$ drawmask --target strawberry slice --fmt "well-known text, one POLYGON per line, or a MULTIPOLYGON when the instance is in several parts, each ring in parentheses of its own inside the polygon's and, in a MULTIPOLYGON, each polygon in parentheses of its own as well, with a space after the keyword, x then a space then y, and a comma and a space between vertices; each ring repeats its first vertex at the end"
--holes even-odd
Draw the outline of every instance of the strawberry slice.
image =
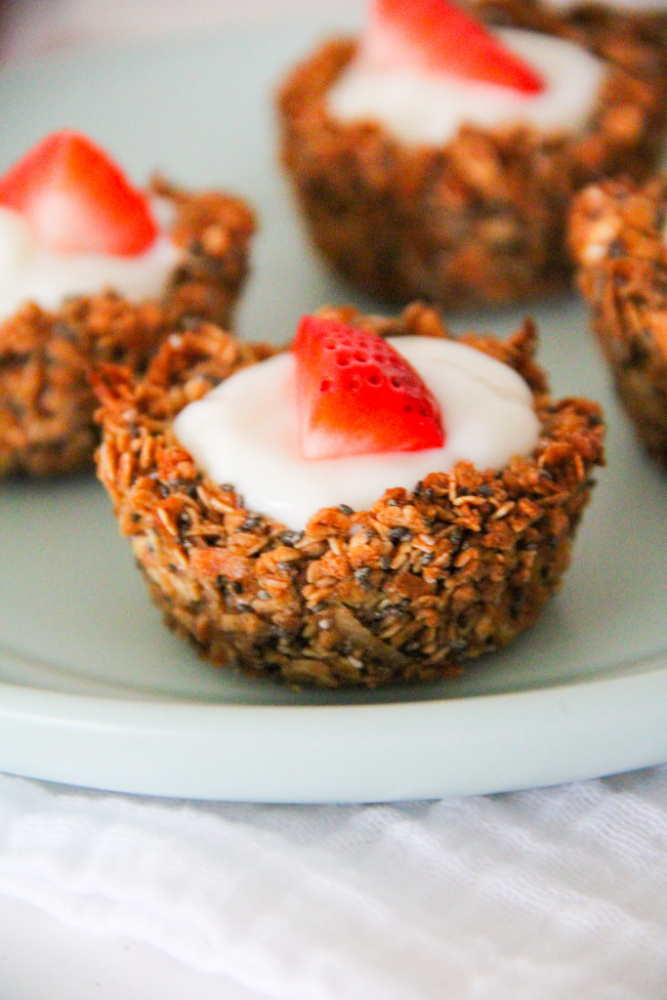
POLYGON ((372 0, 368 26, 361 45, 360 60, 380 70, 405 68, 452 74, 471 80, 509 87, 526 94, 537 94, 545 88, 539 74, 513 53, 506 49, 494 35, 455 4, 445 0, 372 0))
POLYGON ((438 403, 413 367, 388 343, 376 334, 322 316, 306 316, 301 320, 292 348, 296 364, 296 392, 301 454, 306 459, 333 458, 361 454, 428 449, 443 446, 444 435, 438 403))
POLYGON ((63 254, 85 252, 132 256, 144 252, 156 238, 157 228, 144 195, 130 185, 120 168, 109 159, 106 153, 83 135, 70 128, 47 135, 0 179, 0 204, 19 212, 32 228, 39 244, 46 249, 63 254))

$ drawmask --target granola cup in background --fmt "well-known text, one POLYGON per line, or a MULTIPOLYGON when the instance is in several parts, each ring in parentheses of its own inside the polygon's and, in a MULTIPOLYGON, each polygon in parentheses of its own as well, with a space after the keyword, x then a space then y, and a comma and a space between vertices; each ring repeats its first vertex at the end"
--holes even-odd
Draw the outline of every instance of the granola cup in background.
POLYGON ((470 0, 468 6, 477 11, 483 11, 485 17, 497 24, 508 23, 515 17, 519 4, 535 30, 547 30, 555 15, 559 20, 559 29, 564 35, 601 53, 609 53, 632 73, 652 73, 654 61, 667 58, 667 8, 664 4, 617 0, 470 0))
POLYGON ((280 157, 313 244, 330 266, 353 286, 385 302, 405 303, 417 298, 437 302, 447 310, 535 299, 564 291, 572 280, 572 264, 566 241, 567 212, 574 192, 600 176, 624 173, 637 178, 646 177, 659 157, 667 119, 667 50, 659 33, 648 31, 644 20, 620 12, 606 17, 597 5, 567 13, 531 0, 509 0, 467 5, 487 23, 526 28, 572 40, 603 58, 610 65, 589 123, 582 133, 544 132, 530 126, 506 126, 488 129, 465 125, 443 146, 406 145, 375 121, 340 123, 328 109, 327 94, 358 51, 356 39, 337 38, 327 41, 289 73, 279 88, 277 102, 280 137, 280 157))
POLYGON ((626 180, 608 180, 589 187, 579 194, 573 205, 570 228, 572 249, 579 265, 579 286, 590 308, 592 328, 611 371, 617 392, 642 444, 651 457, 667 469, 667 177, 658 177, 640 186, 626 180))
MULTIPOLYGON (((536 331, 530 322, 505 342, 470 334, 460 339, 515 369, 530 386, 541 431, 534 452, 494 473, 460 461, 448 474, 435 469, 412 489, 390 488, 367 509, 354 511, 345 504, 315 511, 303 531, 295 531, 247 507, 233 484, 218 484, 202 473, 175 437, 171 424, 181 409, 239 369, 276 353, 274 348, 240 342, 208 324, 168 339, 141 381, 118 366, 104 366, 96 380, 103 434, 97 457, 98 475, 111 497, 119 524, 167 624, 180 636, 189 638, 211 663, 299 685, 372 687, 398 681, 427 681, 457 674, 466 660, 505 646, 535 622, 569 565, 575 532, 592 492, 594 469, 603 463, 604 422, 598 405, 583 399, 552 399, 544 373, 535 362, 536 331)), ((434 310, 415 304, 394 320, 364 317, 350 309, 326 310, 327 315, 386 335, 451 337, 434 310)))
POLYGON ((93 454, 100 435, 93 418, 96 402, 88 377, 91 366, 106 361, 124 364, 138 374, 144 371, 151 356, 168 333, 202 317, 228 326, 248 271, 250 244, 255 227, 254 215, 244 201, 218 191, 190 193, 155 177, 150 191, 172 205, 174 220, 169 233, 181 256, 170 275, 161 300, 131 301, 110 290, 94 296, 69 297, 58 309, 47 310, 28 302, 17 313, 0 323, 0 477, 19 473, 43 478, 93 467, 93 454))

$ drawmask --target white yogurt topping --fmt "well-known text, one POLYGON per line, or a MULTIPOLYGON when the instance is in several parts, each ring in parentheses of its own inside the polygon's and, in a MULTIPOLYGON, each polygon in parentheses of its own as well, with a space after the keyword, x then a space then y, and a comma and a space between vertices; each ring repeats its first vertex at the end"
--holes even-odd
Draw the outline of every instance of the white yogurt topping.
POLYGON ((38 246, 28 225, 19 214, 2 206, 0 210, 0 320, 13 315, 23 303, 31 301, 46 309, 57 308, 68 296, 96 294, 110 287, 132 300, 160 295, 170 272, 179 260, 179 251, 166 236, 160 235, 149 249, 142 254, 130 256, 76 253, 61 254, 48 251, 38 246))
POLYGON ((458 460, 467 459, 480 469, 502 469, 513 455, 531 453, 538 439, 539 427, 529 387, 515 371, 479 351, 455 342, 424 337, 390 338, 390 342, 411 362, 440 403, 446 435, 444 447, 415 452, 399 452, 317 460, 304 460, 299 453, 294 384, 294 357, 289 351, 239 371, 199 401, 189 404, 176 418, 173 428, 182 446, 192 455, 198 467, 217 483, 231 483, 244 498, 246 507, 270 516, 295 530, 301 530, 318 509, 345 503, 356 509, 366 509, 390 488, 401 487, 411 490, 429 473, 449 470, 458 460))
POLYGON ((503 28, 494 30, 505 46, 521 57, 540 73, 546 86, 539 94, 525 94, 511 88, 463 80, 459 77, 410 70, 380 71, 353 62, 344 71, 329 92, 329 110, 340 121, 349 122, 369 119, 379 121, 404 143, 442 144, 454 136, 462 124, 472 124, 483 128, 516 123, 531 124, 545 131, 564 129, 574 134, 584 127, 593 109, 605 71, 604 63, 580 46, 552 36, 516 28, 503 28))

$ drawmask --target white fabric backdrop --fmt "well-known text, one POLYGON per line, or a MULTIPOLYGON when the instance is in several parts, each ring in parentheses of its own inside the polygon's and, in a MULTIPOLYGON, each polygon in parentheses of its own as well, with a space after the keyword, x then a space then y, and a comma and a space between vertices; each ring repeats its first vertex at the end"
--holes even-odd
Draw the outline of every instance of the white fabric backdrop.
POLYGON ((0 775, 0 892, 27 901, 75 925, 108 934, 124 934, 148 942, 202 971, 222 975, 275 1000, 531 1000, 663 1000, 667 992, 667 768, 634 774, 523 793, 396 805, 291 807, 181 802, 79 791, 0 775))
MULTIPOLYGON (((66 46, 115 41, 140 35, 150 36, 209 27, 224 27, 235 24, 265 22, 272 18, 277 19, 286 14, 326 7, 328 0, 73 0, 0 0, 0 22, 3 26, 0 36, 0 57, 15 59, 66 46)), ((350 0, 337 0, 337 5, 350 4, 350 0)))

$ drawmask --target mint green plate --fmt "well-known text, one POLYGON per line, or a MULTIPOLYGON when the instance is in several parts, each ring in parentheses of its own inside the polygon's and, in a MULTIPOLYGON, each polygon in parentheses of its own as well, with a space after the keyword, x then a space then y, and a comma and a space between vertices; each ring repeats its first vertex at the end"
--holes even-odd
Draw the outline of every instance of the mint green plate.
MULTIPOLYGON (((563 587, 536 627, 505 652, 476 662, 455 682, 368 692, 294 692, 210 668, 164 629, 117 530, 108 499, 92 475, 44 484, 17 482, 0 484, 0 770, 97 788, 173 796, 284 802, 396 800, 498 791, 544 785, 667 762, 667 479, 645 459, 611 393, 579 303, 570 299, 535 310, 542 334, 542 361, 550 369, 556 395, 584 394, 603 402, 609 418, 609 468, 603 471, 563 587)), ((139 181, 156 168, 192 187, 215 185, 243 194, 257 206, 261 227, 254 254, 254 271, 241 312, 240 331, 247 337, 287 341, 300 315, 327 302, 362 302, 326 272, 309 250, 276 165, 272 94, 285 69, 323 35, 355 22, 353 8, 325 23, 322 17, 256 30, 53 57, 34 65, 8 67, 0 75, 1 171, 47 131, 70 124, 85 131, 109 148, 139 181)), ((522 319, 517 311, 458 318, 454 324, 505 335, 522 319)))

